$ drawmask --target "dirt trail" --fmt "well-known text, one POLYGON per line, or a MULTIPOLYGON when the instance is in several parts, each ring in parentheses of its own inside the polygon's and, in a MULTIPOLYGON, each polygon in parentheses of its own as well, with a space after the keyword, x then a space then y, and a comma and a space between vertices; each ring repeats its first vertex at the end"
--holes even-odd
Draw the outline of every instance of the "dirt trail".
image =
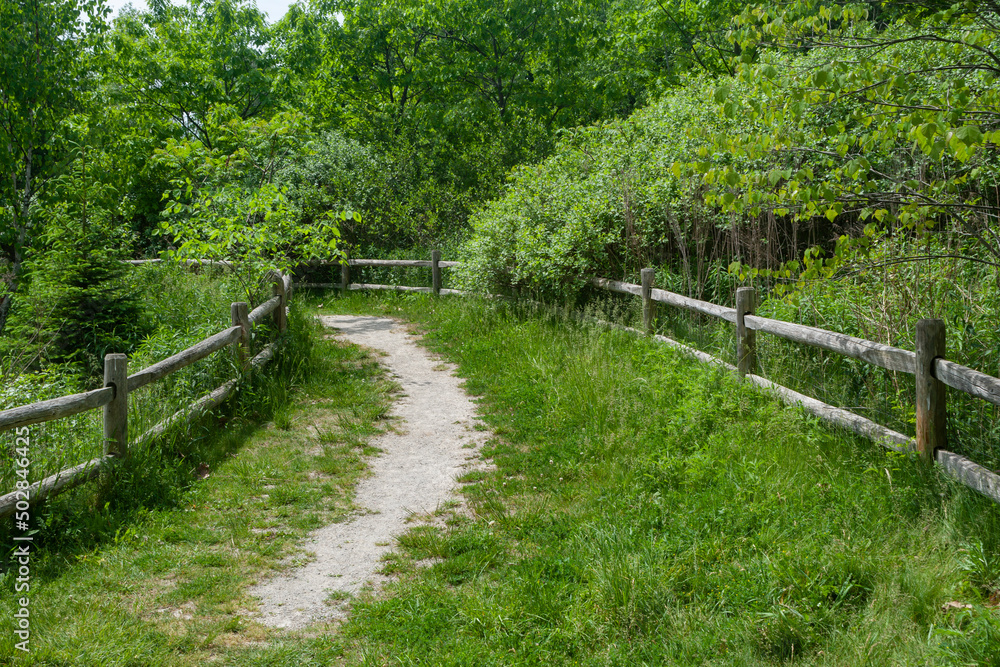
POLYGON ((479 463, 478 448, 486 433, 472 429, 476 421, 475 406, 461 388, 459 379, 452 374, 453 368, 438 361, 416 343, 399 322, 385 318, 341 315, 320 318, 326 326, 338 328, 346 340, 387 353, 380 359, 401 386, 405 395, 395 403, 391 415, 401 418, 397 433, 389 432, 371 441, 383 452, 369 463, 373 474, 359 482, 353 503, 363 509, 352 520, 327 526, 312 533, 304 547, 315 554, 315 561, 252 587, 250 593, 261 598, 261 622, 274 627, 298 630, 313 622, 344 616, 345 605, 327 602, 358 593, 368 581, 377 586, 387 578, 377 574, 381 558, 394 547, 395 537, 406 530, 409 515, 432 512, 455 496, 456 477, 479 463))

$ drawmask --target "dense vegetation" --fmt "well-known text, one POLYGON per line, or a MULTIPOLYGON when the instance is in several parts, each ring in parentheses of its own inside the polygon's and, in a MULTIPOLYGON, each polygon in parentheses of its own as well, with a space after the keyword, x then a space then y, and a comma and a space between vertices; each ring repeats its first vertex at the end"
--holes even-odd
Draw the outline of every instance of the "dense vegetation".
POLYGON ((78 290, 84 282, 115 282, 114 260, 167 253, 283 265, 312 256, 333 257, 348 249, 383 255, 433 243, 454 246, 466 235, 469 212, 499 193, 508 169, 548 154, 559 130, 631 112, 692 67, 723 69, 726 46, 719 33, 736 4, 712 2, 712 9, 681 5, 668 11, 654 2, 571 2, 551 7, 522 2, 342 2, 293 5, 282 20, 271 25, 251 1, 217 0, 179 5, 154 0, 145 11, 126 8, 113 21, 101 0, 5 0, 0 6, 0 290, 0 326, 16 347, 33 338, 36 354, 4 357, 4 373, 63 360, 89 334, 98 357, 108 348, 131 350, 149 329, 130 309, 134 295, 113 286, 100 295, 78 290), (53 321, 91 302, 121 302, 83 332, 71 327, 57 332, 53 321), (19 312, 35 331, 6 325, 19 312), (56 312, 40 309, 58 291, 56 312), (66 247, 93 265, 85 269, 66 247), (127 331, 115 324, 136 321, 127 331))
MULTIPOLYGON (((465 263, 454 279, 465 288, 580 304, 593 300, 588 276, 634 279, 641 267, 656 266, 658 286, 728 305, 739 284, 759 288, 762 313, 911 348, 915 320, 935 316, 948 322, 949 357, 989 373, 1000 367, 1000 87, 1000 7, 995 0, 793 0, 784 4, 725 0, 433 0, 301 0, 273 25, 249 0, 150 1, 148 10, 125 9, 113 20, 102 0, 0 0, 0 409, 96 385, 106 352, 127 352, 138 363, 162 358, 221 326, 234 299, 260 300, 265 269, 342 256, 424 256, 432 244, 465 263), (151 257, 228 259, 237 267, 227 278, 192 277, 173 267, 133 269, 120 260, 151 257)), ((997 634, 994 617, 977 611, 942 617, 938 607, 948 596, 979 603, 997 589, 994 527, 974 536, 961 520, 977 502, 868 452, 862 464, 847 464, 842 441, 776 413, 745 389, 585 330, 565 331, 551 349, 536 340, 553 333, 534 320, 476 305, 419 316, 443 328, 441 346, 470 364, 468 373, 502 410, 493 419, 522 451, 498 451, 512 483, 529 501, 567 513, 573 499, 582 522, 568 527, 529 511, 532 536, 518 553, 527 526, 497 515, 499 537, 480 525, 411 543, 413 556, 446 556, 449 563, 415 584, 407 600, 453 620, 455 655, 592 655, 595 636, 610 643, 604 662, 706 661, 729 646, 718 637, 741 637, 731 661, 781 661, 809 646, 815 663, 857 661, 866 648, 845 638, 871 625, 869 648, 903 662, 977 661, 997 634), (548 403, 532 384, 571 394, 608 380, 611 349, 647 400, 701 415, 690 425, 651 422, 645 435, 624 426, 640 406, 627 397, 578 415, 548 403), (737 536, 714 545, 712 579, 703 571, 697 523, 743 528, 773 548, 749 570, 737 536), (749 460, 737 446, 745 437, 724 415, 748 406, 774 420, 776 448, 749 460), (533 621, 514 632, 496 620, 523 599, 487 599, 492 576, 509 577, 538 605, 533 621), (858 503, 855 546, 818 536, 829 524, 806 507, 805 497, 823 507, 858 503), (534 467, 562 455, 579 497, 529 495, 523 481, 548 479, 534 467), (690 536, 652 537, 667 513, 632 515, 629 503, 666 503, 687 502, 690 536), (637 467, 624 467, 574 439, 593 423, 637 467), (691 642, 669 643, 661 616, 665 604, 689 625, 691 642), (677 576, 638 591, 625 585, 664 567, 677 576), (773 496, 793 498, 785 479, 817 480, 795 503, 772 503, 773 496), (717 498, 742 489, 767 500, 736 507, 717 498), (880 542, 887 518, 935 528, 903 529, 880 542), (889 567, 915 548, 927 567, 889 567), (756 617, 732 616, 736 589, 756 617), (789 534, 802 538, 806 551, 783 555, 789 534), (563 432, 565 452, 546 449, 543 439, 563 432), (574 377, 567 368, 593 361, 592 377, 574 377), (469 582, 485 591, 481 598, 448 587, 469 582), (762 512, 790 533, 768 535, 762 512), (596 530, 619 522, 635 526, 631 534, 596 530), (760 466, 781 469, 778 478, 754 478, 760 466), (858 482, 883 470, 887 487, 858 482), (601 575, 579 560, 583 554, 606 566, 601 575), (804 537, 787 522, 820 526, 804 537), (532 353, 514 360, 511 340, 532 353), (861 554, 863 540, 885 550, 861 554), (736 523, 718 518, 748 510, 736 523), (643 449, 655 437, 666 449, 643 449)), ((766 339, 760 353, 766 376, 835 404, 853 407, 903 432, 913 431, 912 378, 766 339)), ((958 397, 949 426, 950 446, 993 468, 1000 466, 996 410, 958 397)), ((152 421, 234 370, 223 357, 164 386, 142 412, 152 421)), ((44 427, 69 443, 34 470, 40 476, 93 451, 97 423, 82 419, 44 427)), ((728 357, 732 344, 730 328, 664 312, 659 327, 728 357)), ((355 638, 374 631, 374 656, 405 640, 378 623, 408 616, 392 602, 363 608, 355 638)), ((160 491, 172 498, 191 478, 179 475, 160 491)), ((65 525, 52 518, 53 549, 65 525)), ((1 449, 0 484, 11 461, 1 449)), ((428 646, 406 646, 416 662, 428 646)))
POLYGON ((436 245, 459 249, 470 262, 467 283, 486 289, 526 288, 560 298, 577 293, 586 274, 628 275, 647 263, 662 266, 685 292, 727 298, 707 290, 720 270, 794 295, 799 287, 886 265, 907 275, 961 272, 960 289, 988 278, 1000 258, 992 222, 996 216, 997 13, 991 2, 795 2, 775 8, 767 4, 576 0, 554 6, 478 0, 421 3, 368 1, 296 4, 274 25, 254 5, 226 0, 123 10, 113 21, 100 1, 8 0, 3 3, 1 244, 4 280, 0 325, 22 343, 29 331, 5 324, 21 308, 35 327, 42 363, 70 356, 82 332, 56 331, 39 310, 54 290, 66 312, 89 299, 118 302, 92 337, 100 349, 133 345, 148 331, 142 325, 114 331, 114 323, 130 321, 132 295, 117 288, 98 298, 72 286, 114 279, 108 262, 125 255, 223 256, 279 264, 352 250, 381 256, 436 245))
MULTIPOLYGON (((422 253, 432 244, 458 251, 468 260, 467 285, 489 290, 526 289, 545 295, 576 298, 587 274, 629 275, 648 263, 660 266, 667 286, 724 302, 735 281, 751 281, 792 302, 813 288, 845 280, 863 290, 883 287, 890 321, 856 321, 852 330, 908 331, 913 315, 941 314, 980 334, 995 315, 991 307, 969 309, 966 296, 991 288, 1000 253, 996 235, 997 11, 992 2, 793 2, 777 7, 764 3, 576 0, 551 6, 482 0, 298 3, 274 25, 251 3, 223 0, 125 10, 112 21, 100 0, 4 0, 2 14, 0 237, 0 321, 6 348, 32 352, 4 355, 4 373, 75 359, 86 338, 92 359, 111 348, 131 350, 150 330, 112 263, 123 256, 226 256, 254 267, 352 251, 372 255, 422 253), (56 321, 109 304, 97 317, 59 327, 56 321), (898 285, 921 282, 913 308, 898 285)), ((988 354, 974 360, 990 369, 1000 362, 988 354)))
MULTIPOLYGON (((730 305, 736 285, 755 285, 761 292, 763 313, 912 349, 915 320, 934 316, 948 322, 949 357, 991 373, 1000 366, 998 320, 997 167, 997 14, 993 4, 884 3, 874 6, 796 2, 787 6, 750 8, 733 20, 730 40, 742 50, 729 73, 695 73, 631 116, 564 133, 551 158, 515 171, 503 196, 486 204, 471 217, 472 235, 463 247, 465 282, 482 290, 534 292, 561 299, 588 298, 584 283, 592 275, 636 278, 641 266, 658 266, 658 282, 671 290, 730 305)), ((835 404, 860 407, 903 431, 913 431, 912 388, 904 378, 769 341, 768 375, 835 404)), ((994 411, 963 403, 951 425, 952 446, 990 462, 997 462, 994 411)), ((671 318, 666 328, 729 353, 731 338, 700 323, 671 318)))

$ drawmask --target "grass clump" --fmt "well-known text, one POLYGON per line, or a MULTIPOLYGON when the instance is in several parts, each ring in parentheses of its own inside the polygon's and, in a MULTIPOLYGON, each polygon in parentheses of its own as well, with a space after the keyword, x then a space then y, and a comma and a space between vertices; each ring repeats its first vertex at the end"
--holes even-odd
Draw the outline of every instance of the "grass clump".
POLYGON ((353 297, 326 303, 327 308, 404 316, 422 324, 431 347, 457 363, 470 391, 481 396, 485 420, 497 434, 484 451, 497 467, 467 488, 474 514, 441 531, 421 527, 400 541, 411 562, 435 558, 427 569, 409 569, 395 560, 392 569, 404 573, 389 598, 358 601, 344 631, 347 664, 784 664, 964 664, 991 659, 986 648, 1000 626, 994 606, 1000 515, 996 507, 911 460, 820 424, 725 373, 698 364, 646 339, 573 322, 548 310, 491 301, 429 299, 415 296, 353 297))

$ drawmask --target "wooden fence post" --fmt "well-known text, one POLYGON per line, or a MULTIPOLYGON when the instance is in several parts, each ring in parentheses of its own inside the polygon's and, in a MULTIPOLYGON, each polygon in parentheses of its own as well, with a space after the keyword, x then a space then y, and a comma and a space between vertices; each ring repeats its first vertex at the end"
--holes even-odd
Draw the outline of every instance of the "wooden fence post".
POLYGON ((654 325, 656 304, 651 298, 651 291, 655 276, 655 268, 645 268, 641 270, 641 293, 643 308, 643 328, 646 335, 652 335, 654 332, 654 325))
POLYGON ((272 271, 271 276, 273 287, 272 291, 273 295, 279 297, 279 303, 274 312, 274 318, 275 324, 279 333, 284 333, 287 329, 287 311, 286 313, 287 297, 283 275, 276 271, 272 271))
POLYGON ((440 294, 442 283, 442 279, 441 268, 439 264, 441 260, 441 251, 434 249, 431 254, 432 282, 433 292, 436 296, 440 294))
POLYGON ((737 348, 736 352, 737 362, 737 369, 741 377, 754 373, 757 367, 756 350, 756 332, 746 327, 744 317, 755 313, 756 301, 756 290, 751 287, 742 287, 737 289, 736 298, 736 324, 737 328, 736 337, 737 348))
POLYGON ((946 353, 945 323, 941 320, 923 319, 916 323, 916 361, 915 365, 916 393, 916 442, 917 452, 924 461, 933 462, 936 450, 946 447, 946 386, 934 376, 933 365, 936 358, 943 358, 946 353))
POLYGON ((349 283, 350 285, 350 266, 348 262, 348 255, 345 251, 342 261, 341 268, 341 297, 347 294, 349 283))
POLYGON ((250 349, 250 325, 248 317, 248 304, 245 302, 233 302, 231 308, 232 325, 241 327, 242 331, 237 344, 238 353, 237 351, 238 358, 241 364, 245 364, 249 357, 250 349))
POLYGON ((114 396, 111 402, 105 405, 103 409, 104 433, 104 454, 120 457, 126 456, 128 452, 128 386, 127 355, 118 353, 113 353, 105 355, 104 378, 104 387, 114 386, 114 396))

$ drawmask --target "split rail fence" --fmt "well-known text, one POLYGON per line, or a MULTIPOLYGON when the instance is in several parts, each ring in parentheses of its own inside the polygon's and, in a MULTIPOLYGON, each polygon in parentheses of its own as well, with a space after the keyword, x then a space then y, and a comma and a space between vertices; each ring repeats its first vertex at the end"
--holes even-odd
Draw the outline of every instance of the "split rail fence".
MULTIPOLYGON (((591 278, 588 284, 605 291, 641 297, 643 307, 643 333, 701 360, 735 371, 752 383, 772 392, 786 404, 798 406, 823 420, 868 438, 888 449, 900 452, 915 452, 926 462, 936 461, 951 477, 1000 504, 1000 476, 967 458, 946 449, 947 387, 1000 406, 1000 379, 945 359, 945 326, 942 320, 919 320, 916 330, 916 351, 911 351, 815 327, 756 316, 757 294, 753 288, 738 288, 735 309, 653 288, 654 268, 641 270, 641 285, 600 278, 591 278), (854 358, 888 370, 913 374, 916 380, 916 438, 909 437, 847 410, 830 405, 757 375, 756 335, 758 331, 854 358), (727 321, 736 327, 736 366, 706 353, 655 333, 655 311, 660 303, 727 321)), ((434 250, 430 261, 353 259, 341 266, 341 283, 303 283, 303 287, 337 288, 343 291, 372 289, 441 294, 464 294, 458 290, 441 289, 441 268, 460 266, 460 262, 441 262, 441 252, 434 250), (351 266, 408 267, 428 267, 432 269, 432 288, 350 283, 351 266)), ((334 265, 338 262, 326 262, 319 265, 334 265)))
MULTIPOLYGON (((291 276, 272 271, 273 296, 250 311, 246 302, 234 302, 231 307, 231 326, 170 357, 129 375, 126 354, 106 354, 103 388, 0 411, 0 432, 71 416, 103 407, 103 455, 59 472, 18 490, 0 496, 0 519, 25 510, 29 505, 95 478, 115 460, 127 456, 129 445, 128 414, 128 395, 231 345, 236 345, 238 358, 246 369, 255 370, 264 366, 274 356, 277 342, 271 342, 254 356, 249 356, 252 327, 270 316, 280 334, 287 329, 287 304, 293 288, 291 276)), ((239 378, 233 378, 156 425, 134 440, 137 445, 158 437, 175 424, 194 420, 224 402, 236 387, 239 378)), ((201 261, 188 264, 229 266, 225 263, 201 261)))
MULTIPOLYGON (((936 461, 951 477, 1000 504, 1000 476, 963 456, 946 450, 947 387, 1000 406, 1000 379, 945 359, 945 324, 940 320, 921 320, 917 323, 915 352, 819 328, 756 316, 757 295, 753 288, 738 288, 735 309, 653 288, 654 268, 642 269, 640 285, 601 278, 590 278, 589 285, 610 292, 636 296, 642 298, 643 328, 641 332, 705 362, 736 371, 747 380, 770 391, 786 404, 799 406, 823 420, 869 438, 886 448, 900 452, 915 452, 926 462, 936 461), (911 438, 856 414, 799 393, 757 375, 756 332, 768 333, 792 341, 848 356, 888 370, 913 374, 916 380, 916 438, 911 438), (736 326, 736 366, 655 333, 655 312, 660 303, 724 320, 736 326)), ((110 460, 127 454, 127 394, 235 343, 246 358, 252 325, 272 312, 280 332, 284 330, 287 299, 292 289, 291 277, 275 274, 274 297, 247 313, 247 304, 232 304, 232 327, 128 377, 124 355, 107 355, 104 388, 0 412, 0 431, 59 418, 104 407, 105 455, 32 484, 28 492, 18 491, 0 496, 0 518, 12 513, 18 501, 33 502, 95 477, 110 460)), ((309 266, 341 266, 340 283, 299 283, 299 287, 432 293, 436 295, 461 294, 465 292, 442 288, 442 269, 460 266, 460 262, 442 261, 440 251, 434 250, 429 261, 357 259, 313 263, 309 266), (351 267, 431 268, 432 287, 351 283, 351 267)), ((223 402, 237 384, 235 378, 141 435, 139 442, 158 435, 175 422, 193 419, 223 402)), ((274 353, 274 342, 246 363, 261 367, 274 353)))
POLYGON ((440 250, 432 250, 431 260, 392 260, 370 259, 346 259, 346 262, 336 261, 320 261, 309 263, 308 267, 341 266, 341 279, 339 283, 300 283, 301 287, 349 290, 384 290, 404 292, 432 293, 436 295, 455 295, 464 294, 463 291, 442 288, 442 269, 457 267, 462 263, 454 261, 442 261, 440 250), (386 267, 409 268, 431 268, 432 287, 423 287, 360 283, 351 283, 351 267, 386 267))
POLYGON ((1000 405, 1000 379, 945 359, 945 326, 942 320, 923 319, 916 326, 915 352, 819 328, 756 316, 757 294, 751 287, 737 289, 735 308, 721 306, 652 287, 655 270, 642 269, 640 285, 599 278, 590 279, 590 284, 606 291, 637 296, 643 300, 643 332, 700 359, 736 371, 749 381, 776 394, 785 404, 798 405, 823 420, 871 439, 885 448, 900 452, 915 452, 926 462, 936 461, 951 477, 1000 504, 1000 476, 965 457, 946 450, 947 386, 996 405, 1000 405), (756 332, 768 333, 790 341, 845 355, 891 371, 903 372, 915 375, 916 437, 911 438, 849 411, 835 407, 772 382, 757 375, 756 332), (736 366, 654 333, 655 309, 660 303, 721 319, 736 325, 736 366))

